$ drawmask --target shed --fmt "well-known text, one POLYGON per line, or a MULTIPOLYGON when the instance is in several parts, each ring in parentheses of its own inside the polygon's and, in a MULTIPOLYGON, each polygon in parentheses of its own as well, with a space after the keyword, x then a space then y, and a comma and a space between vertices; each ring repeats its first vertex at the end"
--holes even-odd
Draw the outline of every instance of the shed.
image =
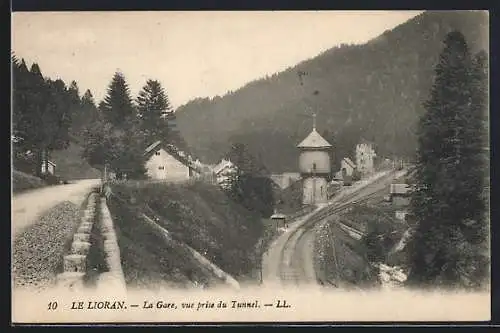
POLYGON ((45 161, 47 162, 46 164, 42 162, 42 166, 41 170, 43 174, 49 174, 54 175, 55 173, 56 164, 52 161, 50 160, 45 161))
POLYGON ((409 204, 410 200, 410 188, 408 184, 391 184, 390 187, 390 194, 389 194, 391 202, 396 206, 401 207, 406 206, 409 204))
POLYGON ((287 226, 286 215, 279 213, 275 212, 271 217, 271 220, 275 223, 276 227, 276 229, 279 229, 280 223, 282 227, 286 228, 287 226))

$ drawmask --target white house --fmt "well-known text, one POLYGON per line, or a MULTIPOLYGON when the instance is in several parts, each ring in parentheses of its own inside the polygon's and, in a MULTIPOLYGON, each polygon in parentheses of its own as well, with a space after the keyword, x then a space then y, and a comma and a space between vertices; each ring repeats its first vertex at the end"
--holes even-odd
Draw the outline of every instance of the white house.
POLYGON ((229 160, 223 159, 214 167, 213 171, 216 177, 217 181, 217 182, 221 187, 226 188, 229 186, 229 182, 231 177, 233 176, 236 171, 236 165, 229 160))
POLYGON ((146 167, 148 177, 155 180, 160 180, 177 181, 186 180, 200 175, 198 170, 189 162, 187 158, 180 156, 173 146, 164 144, 161 140, 156 142, 147 147, 145 151, 146 161, 145 167, 146 167))
POLYGON ((356 168, 356 164, 348 157, 344 157, 341 162, 341 172, 342 178, 345 176, 352 176, 354 171, 356 168))
POLYGON ((55 173, 56 164, 53 162, 49 160, 45 163, 42 162, 41 171, 42 174, 49 174, 54 175, 55 173))
POLYGON ((372 143, 366 141, 356 145, 356 165, 359 171, 362 175, 366 175, 370 174, 374 172, 374 158, 377 157, 372 143))

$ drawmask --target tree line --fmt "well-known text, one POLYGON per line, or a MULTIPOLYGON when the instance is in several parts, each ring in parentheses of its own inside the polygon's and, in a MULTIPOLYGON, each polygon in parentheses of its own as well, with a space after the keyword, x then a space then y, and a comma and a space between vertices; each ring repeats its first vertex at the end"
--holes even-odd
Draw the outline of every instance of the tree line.
POLYGON ((102 170, 106 164, 120 177, 124 174, 133 178, 143 178, 145 173, 143 153, 145 147, 157 140, 170 142, 182 149, 188 149, 177 131, 170 130, 168 116, 172 109, 168 96, 158 80, 148 79, 135 100, 131 96, 130 90, 123 74, 119 72, 115 73, 109 85, 104 99, 97 105, 89 89, 81 96, 76 81, 66 85, 61 79, 53 80, 42 75, 39 65, 34 62, 29 70, 24 59, 19 60, 13 53, 12 57, 13 73, 13 155, 14 167, 42 177, 42 164, 48 163, 52 151, 67 148, 71 140, 76 141, 83 146, 82 156, 92 167, 102 170))
POLYGON ((72 114, 77 109, 85 109, 85 102, 79 99, 76 83, 72 83, 69 87, 60 79, 54 80, 43 77, 39 67, 35 62, 29 70, 24 59, 20 60, 12 54, 13 86, 13 104, 12 133, 14 137, 13 154, 13 163, 25 171, 40 175, 42 170, 42 161, 47 162, 51 151, 66 148, 70 140, 70 130, 72 123, 72 114))

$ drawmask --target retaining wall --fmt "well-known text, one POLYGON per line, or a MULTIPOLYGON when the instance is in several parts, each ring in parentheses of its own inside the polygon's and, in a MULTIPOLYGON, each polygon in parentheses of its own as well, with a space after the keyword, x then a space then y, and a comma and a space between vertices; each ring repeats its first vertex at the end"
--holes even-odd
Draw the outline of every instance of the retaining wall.
POLYGON ((112 217, 106 202, 106 197, 102 197, 100 200, 100 230, 103 237, 104 243, 105 260, 108 268, 107 272, 103 273, 99 276, 97 284, 99 289, 111 290, 114 292, 122 292, 126 290, 125 278, 121 264, 120 250, 118 245, 117 238, 114 227, 112 217))
POLYGON ((86 273, 86 260, 91 245, 90 240, 90 234, 96 220, 96 211, 97 207, 98 193, 92 192, 88 197, 88 201, 79 226, 76 232, 73 236, 73 239, 69 253, 64 256, 63 261, 63 272, 57 275, 57 285, 68 288, 71 290, 82 289, 83 287, 83 279, 86 273))

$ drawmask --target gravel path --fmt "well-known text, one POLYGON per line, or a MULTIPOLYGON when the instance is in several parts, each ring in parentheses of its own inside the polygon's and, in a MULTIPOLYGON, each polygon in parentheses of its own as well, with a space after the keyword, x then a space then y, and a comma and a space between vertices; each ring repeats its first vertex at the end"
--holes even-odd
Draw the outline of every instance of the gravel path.
POLYGON ((12 273, 13 287, 24 287, 42 289, 51 286, 54 282, 65 251, 67 243, 71 241, 75 229, 78 225, 80 218, 80 211, 78 206, 68 201, 66 201, 54 207, 40 217, 37 222, 29 226, 15 236, 12 247, 12 273))
POLYGON ((12 217, 11 215, 12 238, 38 220, 41 215, 49 209, 64 201, 68 201, 80 206, 85 199, 91 188, 100 184, 100 179, 88 179, 84 180, 79 180, 69 184, 63 185, 56 185, 28 191, 23 193, 13 195, 12 200, 12 217))

